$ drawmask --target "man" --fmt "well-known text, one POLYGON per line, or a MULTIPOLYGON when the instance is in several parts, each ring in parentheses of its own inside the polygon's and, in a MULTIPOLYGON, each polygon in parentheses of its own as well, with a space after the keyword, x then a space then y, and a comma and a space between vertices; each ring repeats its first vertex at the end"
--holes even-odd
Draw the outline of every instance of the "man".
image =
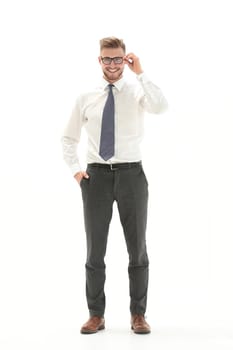
POLYGON ((167 103, 160 89, 150 81, 143 71, 139 58, 133 53, 126 54, 125 44, 122 40, 114 37, 108 37, 100 40, 100 54, 98 58, 103 74, 102 84, 99 88, 79 96, 62 138, 64 158, 71 170, 74 177, 80 185, 82 193, 85 226, 87 242, 86 277, 86 296, 90 317, 80 330, 82 334, 91 334, 105 328, 104 314, 105 310, 105 295, 104 291, 105 277, 105 266, 104 259, 106 251, 108 231, 112 215, 113 202, 116 200, 125 237, 129 258, 129 266, 131 329, 138 334, 150 333, 150 326, 145 320, 148 284, 148 259, 146 245, 146 224, 147 218, 148 184, 141 164, 140 146, 143 130, 143 118, 144 112, 153 113, 160 113, 167 109, 167 103), (81 168, 77 154, 77 146, 83 125, 88 134, 87 168, 85 172, 81 168), (137 77, 135 84, 126 82, 122 76, 126 64, 137 77))

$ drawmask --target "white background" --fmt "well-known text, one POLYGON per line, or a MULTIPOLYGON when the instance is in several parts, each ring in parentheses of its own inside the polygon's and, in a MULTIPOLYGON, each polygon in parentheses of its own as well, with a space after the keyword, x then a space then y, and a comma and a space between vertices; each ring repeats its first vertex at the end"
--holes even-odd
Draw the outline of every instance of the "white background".
MULTIPOLYGON (((117 1, 25 0, 19 1, 1 0, 0 5, 0 92, 1 96, 0 111, 0 214, 0 345, 1 349, 71 349, 108 348, 183 349, 233 349, 233 309, 232 252, 233 172, 232 161, 233 141, 232 137, 233 97, 232 89, 233 67, 232 38, 233 26, 231 0, 171 0, 117 1), (60 138, 77 96, 84 88, 92 86, 102 76, 97 60, 99 49, 99 39, 110 34, 123 38, 129 51, 133 51, 140 57, 144 70, 162 90, 169 102, 169 111, 162 115, 146 117, 144 142, 142 146, 144 165, 150 186, 150 201, 147 238, 150 261, 150 284, 147 316, 153 330, 152 334, 143 338, 130 333, 127 264, 127 254, 116 208, 111 226, 106 260, 107 268, 106 294, 107 298, 106 331, 85 338, 79 334, 79 329, 88 316, 85 298, 85 238, 80 190, 62 159, 60 138)), ((80 146, 80 155, 85 168, 85 135, 80 146)), ((126 77, 133 78, 132 73, 125 71, 126 77)))

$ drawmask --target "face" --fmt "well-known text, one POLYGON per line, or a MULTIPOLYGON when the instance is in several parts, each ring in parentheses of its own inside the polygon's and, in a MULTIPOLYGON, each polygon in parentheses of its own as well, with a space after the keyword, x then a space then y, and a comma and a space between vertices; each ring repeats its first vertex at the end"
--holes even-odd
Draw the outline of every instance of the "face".
POLYGON ((105 48, 101 51, 99 59, 100 66, 101 65, 104 76, 104 77, 109 83, 113 83, 120 79, 122 76, 125 64, 123 59, 121 63, 117 63, 112 60, 110 64, 103 63, 101 59, 101 57, 111 57, 109 58, 117 57, 121 57, 122 59, 125 55, 124 50, 121 48, 105 48))

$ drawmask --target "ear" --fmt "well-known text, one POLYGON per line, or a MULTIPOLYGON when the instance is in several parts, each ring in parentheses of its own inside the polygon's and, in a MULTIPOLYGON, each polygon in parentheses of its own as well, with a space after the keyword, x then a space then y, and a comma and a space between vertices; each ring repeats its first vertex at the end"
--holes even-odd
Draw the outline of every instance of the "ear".
POLYGON ((102 63, 101 58, 101 56, 100 57, 99 55, 98 60, 100 64, 102 63))

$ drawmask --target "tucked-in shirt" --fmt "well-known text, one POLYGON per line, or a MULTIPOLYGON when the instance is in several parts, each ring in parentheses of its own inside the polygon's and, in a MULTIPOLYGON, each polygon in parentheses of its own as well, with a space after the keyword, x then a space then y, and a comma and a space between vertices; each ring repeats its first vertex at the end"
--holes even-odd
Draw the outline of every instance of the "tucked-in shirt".
POLYGON ((76 103, 62 137, 63 153, 64 159, 73 175, 82 170, 78 156, 77 147, 80 140, 82 127, 85 127, 87 134, 87 148, 86 163, 102 163, 106 164, 115 163, 136 162, 141 160, 140 144, 143 137, 143 132, 144 116, 145 112, 155 114, 161 113, 167 109, 167 102, 159 87, 154 84, 144 73, 137 75, 137 82, 129 82, 122 78, 114 83, 113 92, 115 104, 115 153, 113 157, 107 161, 104 161, 99 154, 100 139, 103 108, 107 98, 108 90, 108 82, 104 79, 99 87, 90 92, 81 94, 77 99, 76 103))

